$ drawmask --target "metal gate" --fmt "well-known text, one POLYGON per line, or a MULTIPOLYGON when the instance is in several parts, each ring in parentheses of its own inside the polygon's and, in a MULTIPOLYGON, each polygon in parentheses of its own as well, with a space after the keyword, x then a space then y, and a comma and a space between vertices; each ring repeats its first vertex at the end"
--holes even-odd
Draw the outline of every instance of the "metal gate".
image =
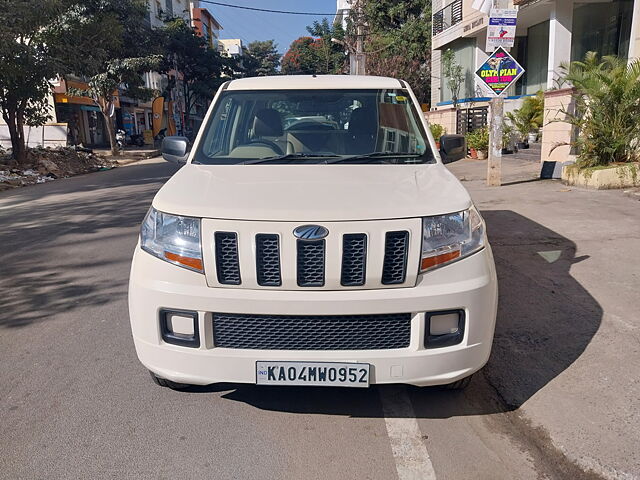
POLYGON ((461 134, 463 135, 467 133, 486 126, 488 117, 488 107, 475 107, 477 108, 461 109, 457 111, 457 134, 461 134))

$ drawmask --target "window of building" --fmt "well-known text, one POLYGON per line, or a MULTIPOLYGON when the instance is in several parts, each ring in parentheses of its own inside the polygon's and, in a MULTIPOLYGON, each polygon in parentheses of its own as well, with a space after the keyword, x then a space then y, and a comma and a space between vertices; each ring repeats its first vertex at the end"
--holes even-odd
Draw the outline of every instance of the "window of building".
MULTIPOLYGON (((475 81, 474 77, 475 65, 475 58, 476 38, 470 38, 467 39, 463 38, 450 43, 442 50, 443 54, 449 48, 453 50, 456 63, 463 67, 464 81, 460 88, 459 99, 470 98, 475 96, 475 81)), ((441 85, 441 102, 452 101, 452 93, 447 84, 447 79, 442 74, 441 85)))
POLYGON ((549 55, 549 36, 550 22, 546 21, 529 28, 526 41, 526 50, 524 68, 526 70, 521 93, 526 94, 534 94, 541 90, 547 90, 548 61, 549 55))
POLYGON ((572 36, 572 60, 582 60, 587 52, 594 51, 602 55, 617 55, 625 58, 628 56, 634 0, 614 0, 606 3, 592 3, 575 6, 574 10, 572 36))
POLYGON ((159 18, 160 18, 162 12, 162 8, 160 0, 155 0, 155 9, 156 17, 159 18))

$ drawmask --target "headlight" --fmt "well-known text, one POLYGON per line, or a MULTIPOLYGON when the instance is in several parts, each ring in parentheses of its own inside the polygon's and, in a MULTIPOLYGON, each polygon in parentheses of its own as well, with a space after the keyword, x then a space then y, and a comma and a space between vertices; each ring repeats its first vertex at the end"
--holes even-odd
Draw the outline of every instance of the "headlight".
POLYGON ((147 252, 166 261, 197 272, 203 272, 203 266, 200 231, 200 219, 188 217, 176 216, 163 213, 151 208, 145 218, 141 228, 141 248, 147 252))
POLYGON ((485 223, 474 206, 468 210, 461 212, 439 216, 427 217, 423 218, 423 240, 422 247, 421 272, 429 270, 472 254, 485 247, 485 223))

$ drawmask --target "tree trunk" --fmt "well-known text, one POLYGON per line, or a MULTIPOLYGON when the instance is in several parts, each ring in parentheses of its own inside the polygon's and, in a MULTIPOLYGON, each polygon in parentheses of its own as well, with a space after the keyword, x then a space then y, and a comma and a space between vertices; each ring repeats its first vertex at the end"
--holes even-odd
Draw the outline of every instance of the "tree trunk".
POLYGON ((185 104, 184 120, 183 131, 184 135, 189 125, 190 117, 190 113, 191 93, 188 88, 188 85, 183 78, 183 96, 185 104))
POLYGON ((101 112, 103 116, 109 139, 111 151, 112 156, 120 156, 120 151, 117 142, 115 134, 115 129, 112 118, 109 114, 110 109, 110 103, 105 100, 101 99, 98 103, 100 107, 101 112))
POLYGON ((18 120, 23 118, 16 110, 8 109, 6 117, 4 114, 3 117, 9 130, 12 146, 12 157, 20 164, 24 164, 26 161, 26 149, 24 135, 24 122, 18 120))
POLYGON ((111 152, 113 156, 119 156, 120 152, 115 135, 115 129, 112 118, 102 111, 105 123, 110 144, 111 152))

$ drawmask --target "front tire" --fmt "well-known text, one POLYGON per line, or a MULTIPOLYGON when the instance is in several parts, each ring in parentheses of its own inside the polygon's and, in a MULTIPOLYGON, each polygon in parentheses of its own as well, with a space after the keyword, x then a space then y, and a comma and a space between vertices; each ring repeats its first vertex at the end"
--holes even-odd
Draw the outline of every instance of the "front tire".
POLYGON ((189 387, 189 385, 175 382, 168 380, 158 376, 149 370, 149 372, 151 377, 155 384, 160 385, 158 386, 169 388, 173 390, 182 390, 189 387))

